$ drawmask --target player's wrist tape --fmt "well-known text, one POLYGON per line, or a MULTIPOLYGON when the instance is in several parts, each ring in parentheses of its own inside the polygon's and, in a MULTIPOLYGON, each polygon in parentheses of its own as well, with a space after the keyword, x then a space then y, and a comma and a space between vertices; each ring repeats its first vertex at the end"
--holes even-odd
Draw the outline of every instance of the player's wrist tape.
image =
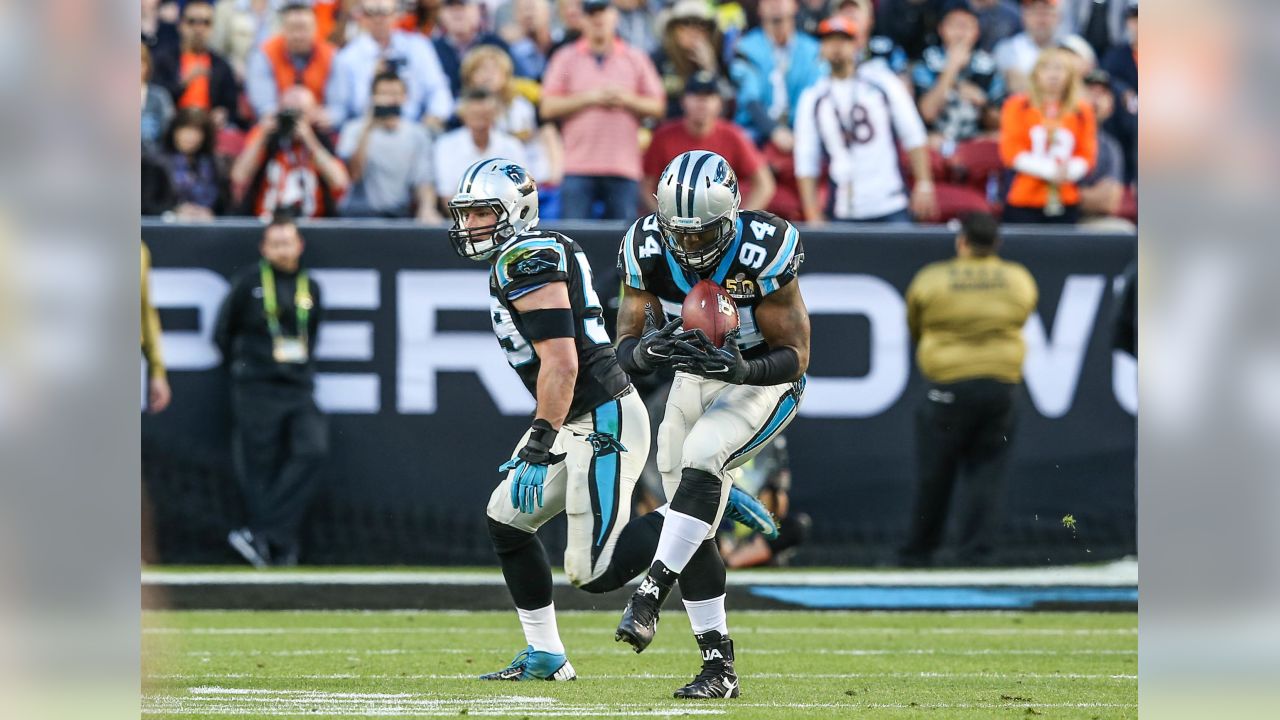
POLYGON ((523 333, 530 341, 535 341, 566 337, 571 338, 576 337, 574 320, 572 310, 567 308, 548 308, 519 313, 523 328, 523 333))
POLYGON ((748 371, 743 384, 763 386, 776 385, 794 380, 800 371, 799 358, 797 352, 789 347, 782 347, 771 350, 765 356, 747 361, 748 371))
POLYGON ((629 336, 620 340, 616 348, 617 358, 622 369, 630 375, 644 375, 649 373, 653 370, 648 364, 636 357, 636 351, 640 343, 640 338, 629 336))
POLYGON ((525 445, 517 454, 521 459, 534 464, 550 464, 556 460, 556 456, 552 456, 551 449, 559 432, 548 421, 539 418, 534 420, 531 426, 530 433, 525 445))

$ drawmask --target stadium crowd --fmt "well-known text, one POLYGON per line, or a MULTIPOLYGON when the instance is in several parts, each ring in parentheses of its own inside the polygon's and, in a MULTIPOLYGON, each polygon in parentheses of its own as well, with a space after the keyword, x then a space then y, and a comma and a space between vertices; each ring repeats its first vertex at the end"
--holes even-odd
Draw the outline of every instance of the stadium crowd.
POLYGON ((767 209, 793 221, 940 222, 977 210, 1002 213, 1005 222, 1084 223, 1130 228, 1137 215, 1137 0, 142 0, 141 83, 142 213, 193 221, 228 215, 269 216, 282 209, 301 217, 397 217, 437 223, 463 168, 482 157, 507 156, 526 165, 538 183, 542 217, 630 219, 652 204, 649 195, 664 165, 682 151, 704 147, 727 157, 743 184, 744 209, 767 209))

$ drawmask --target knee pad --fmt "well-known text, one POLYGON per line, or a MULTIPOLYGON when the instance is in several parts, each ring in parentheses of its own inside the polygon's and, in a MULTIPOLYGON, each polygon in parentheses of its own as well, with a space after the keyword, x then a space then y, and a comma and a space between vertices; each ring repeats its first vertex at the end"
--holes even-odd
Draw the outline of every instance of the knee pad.
POLYGON ((685 467, 682 472, 680 483, 676 492, 670 503, 670 509, 690 516, 713 525, 720 503, 724 482, 720 477, 704 470, 690 467, 685 467))
POLYGON ((534 534, 510 526, 495 520, 487 516, 488 529, 492 544, 495 551, 499 556, 516 552, 532 542, 537 538, 534 534))

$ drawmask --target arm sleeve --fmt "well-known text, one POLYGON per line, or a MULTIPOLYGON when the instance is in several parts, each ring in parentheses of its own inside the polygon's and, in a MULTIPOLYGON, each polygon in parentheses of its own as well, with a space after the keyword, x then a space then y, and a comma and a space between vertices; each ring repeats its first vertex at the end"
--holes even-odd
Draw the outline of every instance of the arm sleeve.
POLYGON ((319 329, 325 314, 321 285, 312 277, 310 281, 313 307, 308 314, 308 357, 314 358, 318 343, 319 329))
POLYGON ((927 141, 927 131, 914 102, 901 83, 885 82, 882 86, 889 101, 894 130, 903 148, 910 150, 923 146, 927 141))
POLYGON ((544 71, 542 83, 542 92, 544 96, 564 96, 568 94, 568 84, 565 66, 566 62, 566 54, 570 49, 569 45, 558 51, 550 58, 544 71))
POLYGON ((907 321, 910 337, 913 344, 918 344, 921 336, 921 317, 922 311, 920 293, 924 271, 923 270, 914 277, 906 292, 907 321))
POLYGON ((215 326, 214 339, 215 344, 220 350, 223 364, 230 364, 232 344, 238 310, 237 296, 241 285, 237 278, 231 285, 220 306, 215 326))
POLYGON ((345 163, 353 156, 357 148, 359 136, 361 129, 362 120, 357 120, 346 123, 342 127, 339 136, 335 154, 345 163))
POLYGON ((150 300, 150 255, 146 245, 141 246, 141 309, 142 349, 147 362, 149 378, 162 377, 166 375, 161 345, 162 330, 157 312, 150 300))
POLYGON ((415 187, 425 185, 433 185, 435 179, 433 158, 434 146, 429 134, 419 125, 416 132, 417 138, 412 175, 412 181, 415 187))
POLYGON ((251 53, 247 62, 245 83, 247 96, 252 107, 259 118, 265 117, 273 113, 276 109, 278 100, 276 82, 270 64, 265 55, 259 50, 251 53))
POLYGON ((640 77, 637 89, 638 93, 651 99, 663 100, 665 103, 666 95, 662 81, 651 59, 640 51, 636 49, 635 53, 636 61, 640 66, 640 77))
POLYGON ((1000 127, 999 154, 1004 165, 1009 168, 1016 168, 1015 162, 1018 156, 1030 150, 1030 139, 1028 130, 1022 125, 1021 106, 1025 101, 1024 96, 1018 95, 1006 100, 1002 109, 1000 127))
POLYGON ((793 151, 795 174, 798 178, 817 178, 820 172, 821 160, 821 143, 818 131, 816 112, 817 93, 811 88, 803 92, 800 98, 794 120, 794 147, 793 151))

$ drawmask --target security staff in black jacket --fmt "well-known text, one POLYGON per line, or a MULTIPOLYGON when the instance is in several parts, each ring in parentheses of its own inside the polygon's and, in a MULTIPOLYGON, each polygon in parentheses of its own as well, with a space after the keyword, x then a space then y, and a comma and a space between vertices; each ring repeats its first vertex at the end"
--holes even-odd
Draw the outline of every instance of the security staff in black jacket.
POLYGON ((313 400, 316 337, 322 309, 320 289, 300 262, 304 243, 292 218, 278 214, 266 228, 260 247, 261 260, 237 275, 219 313, 215 339, 230 370, 232 382, 233 455, 246 503, 248 526, 231 531, 227 541, 254 567, 297 564, 300 526, 317 487, 318 470, 328 448, 326 421, 313 400))

